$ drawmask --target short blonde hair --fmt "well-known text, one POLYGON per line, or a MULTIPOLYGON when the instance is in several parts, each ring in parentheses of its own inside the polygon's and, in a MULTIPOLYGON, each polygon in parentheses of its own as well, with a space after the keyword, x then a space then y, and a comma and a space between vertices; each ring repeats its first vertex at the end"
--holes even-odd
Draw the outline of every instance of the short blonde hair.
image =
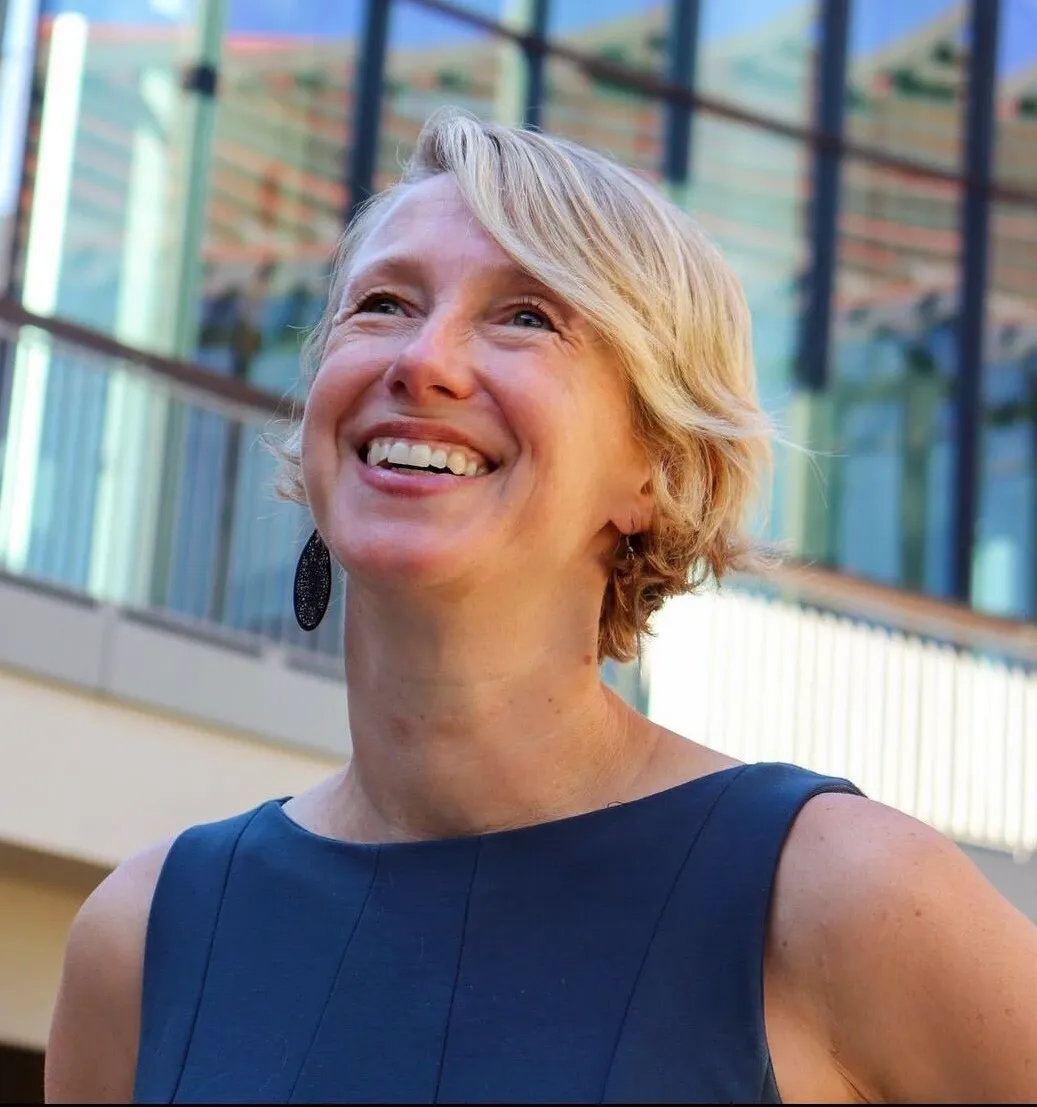
MULTIPOLYGON (((400 181, 371 199, 345 232, 336 254, 327 309, 304 346, 303 367, 308 385, 320 365, 353 256, 399 191, 438 174, 450 174, 478 222, 513 260, 581 313, 614 353, 629 389, 634 427, 647 452, 653 472, 654 516, 650 529, 632 540, 633 557, 616 555, 603 598, 598 631, 598 657, 627 661, 637 654, 639 638, 666 599, 758 562, 757 552, 744 527, 746 509, 770 463, 771 425, 757 404, 749 313, 741 285, 721 255, 691 218, 630 170, 577 144, 533 131, 484 122, 461 110, 444 109, 427 120, 400 181)), ((279 489, 289 498, 304 503, 298 427, 280 449, 284 467, 279 489)))

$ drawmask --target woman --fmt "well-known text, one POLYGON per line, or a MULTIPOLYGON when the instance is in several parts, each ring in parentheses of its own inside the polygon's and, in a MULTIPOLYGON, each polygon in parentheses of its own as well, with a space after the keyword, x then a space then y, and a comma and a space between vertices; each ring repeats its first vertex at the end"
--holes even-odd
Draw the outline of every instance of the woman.
POLYGON ((311 509, 317 530, 301 557, 295 601, 301 624, 313 627, 326 606, 332 555, 349 573, 345 648, 353 754, 346 768, 312 791, 182 835, 126 862, 91 895, 72 928, 46 1064, 49 1100, 433 1102, 760 1101, 1022 1101, 1037 1098, 1037 934, 948 841, 921 824, 862 797, 852 785, 784 765, 743 765, 645 720, 601 686, 598 661, 631 658, 654 610, 707 574, 718 577, 750 554, 739 524, 766 457, 767 427, 755 401, 747 307, 727 266, 686 217, 626 170, 568 143, 447 112, 428 123, 403 183, 377 198, 345 236, 326 317, 311 345, 316 361, 299 437, 285 449, 289 489, 311 509))

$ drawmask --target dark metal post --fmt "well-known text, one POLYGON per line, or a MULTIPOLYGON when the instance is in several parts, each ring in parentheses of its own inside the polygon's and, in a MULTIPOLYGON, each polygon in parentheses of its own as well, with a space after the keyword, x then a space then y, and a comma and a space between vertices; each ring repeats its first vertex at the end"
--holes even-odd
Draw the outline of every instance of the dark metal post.
POLYGON ((977 521, 983 357, 983 338, 985 327, 985 293, 988 265, 989 206, 994 125, 994 105, 1000 0, 971 0, 965 156, 965 184, 961 207, 962 262, 958 336, 958 365, 955 400, 953 482, 954 516, 950 579, 953 597, 963 602, 970 602, 973 551, 977 521))
POLYGON ((547 29, 548 4, 549 0, 530 0, 530 15, 528 32, 535 42, 526 45, 525 54, 527 79, 524 112, 524 126, 531 129, 539 129, 542 125, 545 90, 544 69, 545 54, 543 44, 547 29))
MULTIPOLYGON (((667 77, 669 81, 691 91, 695 86, 700 18, 700 0, 673 0, 669 37, 667 77)), ((692 107, 690 103, 667 100, 664 105, 664 141, 662 169, 664 180, 673 185, 683 185, 688 181, 690 174, 692 107)))
POLYGON ((811 391, 822 392, 827 384, 832 302, 837 250, 837 220, 840 180, 841 156, 838 146, 843 134, 849 23, 849 0, 822 0, 822 29, 818 73, 815 91, 817 126, 822 136, 815 148, 813 158, 812 212, 810 220, 812 259, 806 282, 805 308, 802 314, 797 370, 798 383, 811 391))
POLYGON ((380 114, 391 0, 367 0, 363 26, 358 46, 351 149, 348 155, 345 176, 348 196, 345 220, 347 225, 358 209, 373 193, 377 163, 380 114))

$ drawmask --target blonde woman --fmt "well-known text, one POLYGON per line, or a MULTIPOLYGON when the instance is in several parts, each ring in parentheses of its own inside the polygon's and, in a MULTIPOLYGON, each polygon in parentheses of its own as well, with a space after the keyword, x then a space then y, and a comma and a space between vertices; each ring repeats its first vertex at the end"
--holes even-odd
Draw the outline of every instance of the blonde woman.
POLYGON ((755 399, 747 310, 736 279, 689 219, 628 171, 572 144, 446 112, 427 124, 402 183, 377 198, 345 236, 326 316, 312 343, 314 367, 299 436, 285 447, 287 488, 310 507, 317 528, 300 561, 295 608, 305 627, 322 617, 333 559, 349 573, 345 646, 351 761, 316 789, 183 834, 124 863, 87 901, 72 930, 47 1059, 47 1097, 55 1101, 549 1102, 1022 1101, 1037 1099, 1037 931, 990 888, 956 847, 923 825, 862 797, 852 785, 780 764, 745 765, 650 723, 602 687, 599 661, 628 658, 662 602, 751 555, 740 522, 766 463, 768 431, 755 399))

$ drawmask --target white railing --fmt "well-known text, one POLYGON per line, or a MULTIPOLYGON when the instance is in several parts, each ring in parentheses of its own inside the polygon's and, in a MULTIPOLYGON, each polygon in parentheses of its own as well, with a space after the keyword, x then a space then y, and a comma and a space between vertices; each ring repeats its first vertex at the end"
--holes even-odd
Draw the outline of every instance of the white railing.
POLYGON ((655 637, 647 648, 649 713, 660 724, 745 761, 781 760, 854 780, 869 796, 919 818, 961 842, 1027 854, 1037 849, 1037 673, 1031 663, 980 654, 974 649, 749 592, 727 590, 673 600, 657 617, 655 637))

